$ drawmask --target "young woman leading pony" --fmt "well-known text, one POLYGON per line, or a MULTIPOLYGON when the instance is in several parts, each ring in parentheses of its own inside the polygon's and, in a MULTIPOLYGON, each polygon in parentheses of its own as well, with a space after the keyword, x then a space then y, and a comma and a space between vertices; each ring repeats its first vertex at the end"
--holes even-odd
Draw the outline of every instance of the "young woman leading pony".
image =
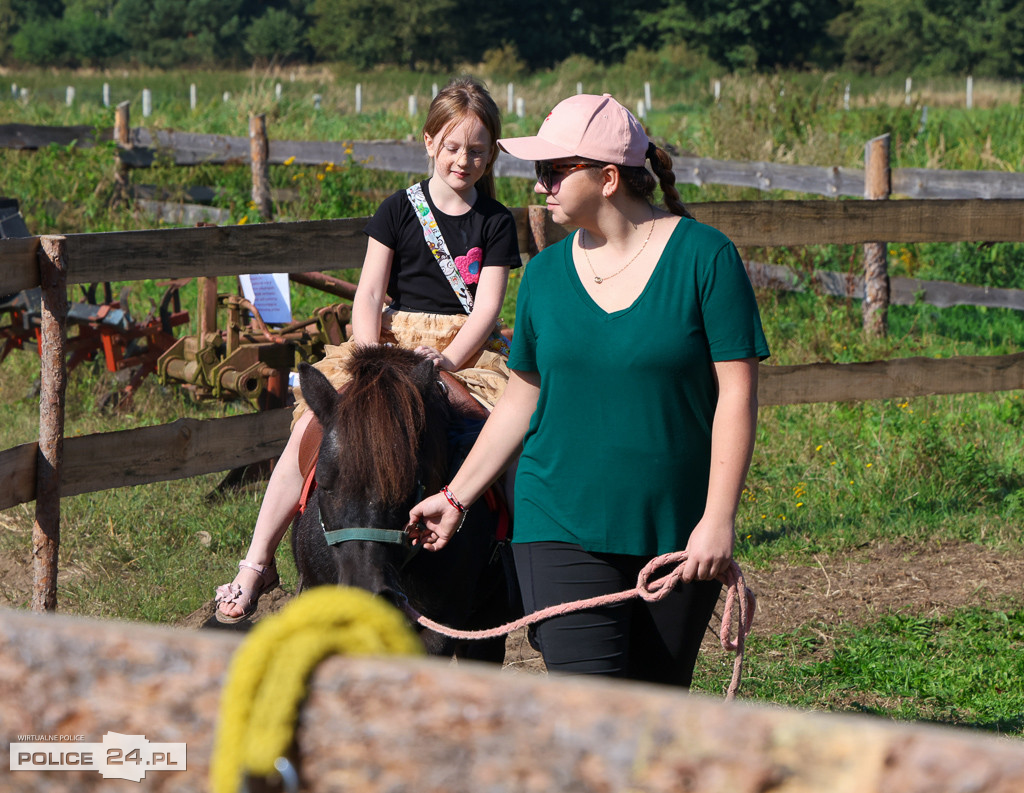
POLYGON ((527 267, 518 293, 515 335, 509 360, 512 377, 465 463, 445 489, 412 509, 408 531, 427 549, 439 549, 451 540, 462 516, 459 507, 473 502, 523 445, 515 485, 515 563, 526 612, 634 587, 639 572, 652 557, 686 549, 681 585, 657 603, 639 600, 552 618, 537 627, 536 638, 549 670, 578 674, 602 674, 687 686, 721 586, 715 579, 729 568, 733 551, 735 514, 755 439, 757 362, 768 355, 753 291, 735 247, 723 234, 690 218, 679 198, 669 156, 651 142, 639 122, 611 96, 578 95, 558 104, 535 136, 498 142, 511 155, 536 161, 537 186, 554 221, 580 230, 540 253, 527 267), (668 211, 650 201, 660 183, 668 211))

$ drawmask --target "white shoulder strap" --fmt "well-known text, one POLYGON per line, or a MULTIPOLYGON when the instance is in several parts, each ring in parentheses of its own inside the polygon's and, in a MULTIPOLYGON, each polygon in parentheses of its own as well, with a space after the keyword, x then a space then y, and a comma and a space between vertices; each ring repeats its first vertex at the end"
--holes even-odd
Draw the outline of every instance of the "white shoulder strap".
POLYGON ((421 185, 417 183, 407 188, 406 193, 424 233, 425 240, 442 271, 467 313, 471 313, 473 306, 473 298, 456 266, 443 238, 437 223, 427 202, 421 185))

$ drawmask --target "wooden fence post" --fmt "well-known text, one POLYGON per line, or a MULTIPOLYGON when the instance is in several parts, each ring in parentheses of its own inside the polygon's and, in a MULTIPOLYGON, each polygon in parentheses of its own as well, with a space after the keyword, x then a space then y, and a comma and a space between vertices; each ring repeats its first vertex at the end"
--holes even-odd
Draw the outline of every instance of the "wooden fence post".
POLYGON ((123 101, 115 107, 114 138, 119 148, 116 155, 115 172, 115 201, 122 201, 128 199, 130 172, 127 165, 120 156, 120 149, 131 149, 129 101, 123 101))
POLYGON ((272 221, 272 210, 270 194, 268 156, 269 144, 267 139, 265 114, 250 115, 249 128, 252 180, 252 200, 264 221, 272 221))
MULTIPOLYGON (((887 242, 873 242, 864 244, 864 259, 865 289, 863 305, 863 326, 866 333, 880 337, 887 335, 887 315, 890 293, 890 284, 887 265, 887 242)), ((864 197, 868 200, 887 200, 891 191, 890 168, 890 134, 885 134, 869 141, 865 146, 865 186, 864 197)))
POLYGON ((35 490, 36 506, 32 538, 33 572, 32 611, 55 611, 57 606, 56 592, 60 525, 60 508, 66 385, 66 322, 68 310, 66 287, 67 282, 66 239, 62 236, 43 236, 38 255, 42 291, 40 330, 40 421, 35 490))

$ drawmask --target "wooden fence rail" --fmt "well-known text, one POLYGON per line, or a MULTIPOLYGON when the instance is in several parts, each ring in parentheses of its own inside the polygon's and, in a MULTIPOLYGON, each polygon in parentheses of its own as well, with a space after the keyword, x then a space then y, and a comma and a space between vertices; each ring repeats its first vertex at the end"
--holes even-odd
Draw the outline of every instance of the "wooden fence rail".
MULTIPOLYGON (((1019 742, 992 734, 842 714, 815 713, 747 703, 727 703, 674 689, 604 679, 550 678, 428 658, 334 657, 317 667, 300 715, 293 756, 305 791, 444 791, 448 793, 524 793, 638 791, 649 793, 809 793, 965 793, 1019 793, 1024 787, 1024 757, 1019 742)), ((17 734, 82 735, 86 743, 99 742, 109 732, 144 737, 153 744, 185 744, 178 770, 148 770, 142 783, 104 779, 97 770, 9 771, 5 788, 31 793, 101 793, 142 790, 152 793, 208 790, 218 706, 239 635, 51 615, 47 617, 8 610, 0 612, 0 702, 0 752, 7 757, 17 734)), ((53 752, 76 750, 75 741, 53 742, 53 752)))
MULTIPOLYGON (((357 266, 365 250, 364 217, 332 220, 66 235, 70 283, 276 272, 295 272, 357 266)), ((787 201, 715 202, 687 205, 696 219, 720 229, 740 247, 862 243, 883 240, 891 242, 1024 241, 1024 200, 913 200, 882 202, 787 201)), ((36 257, 40 238, 0 240, 0 295, 40 285, 36 257)), ((514 209, 522 250, 527 250, 529 231, 526 208, 514 209)), ((567 231, 546 218, 545 233, 548 243, 563 238, 567 231)))
MULTIPOLYGON (((864 170, 852 168, 792 165, 766 162, 737 162, 676 155, 673 162, 678 184, 713 184, 750 187, 762 190, 783 190, 834 197, 862 197, 864 193, 864 170)), ((250 142, 248 137, 132 128, 119 155, 126 167, 150 168, 159 156, 179 165, 248 163, 250 142)), ((344 163, 350 156, 366 168, 407 173, 427 173, 427 159, 421 144, 401 141, 294 141, 270 140, 267 163, 280 165, 291 158, 296 165, 317 165, 329 162, 344 163)), ((892 171, 892 194, 921 199, 1024 199, 1024 173, 898 168, 892 171)), ((83 146, 96 145, 92 127, 42 127, 23 124, 0 124, 0 148, 34 149, 53 143, 64 146, 76 141, 83 146)), ((502 154, 495 166, 496 175, 534 178, 533 165, 502 154)), ((99 140, 111 140, 112 130, 100 130, 99 140)))
MULTIPOLYGON (((170 424, 65 439, 61 491, 64 496, 135 485, 165 481, 221 471, 278 456, 287 439, 291 410, 284 409, 248 415, 201 421, 181 419, 170 424), (95 463, 98 458, 112 463, 99 469, 95 463)), ((948 359, 915 358, 843 364, 816 363, 804 365, 760 367, 758 397, 761 406, 917 397, 931 395, 1004 391, 1024 388, 1024 353, 998 356, 955 357, 948 359)), ((38 444, 33 442, 0 451, 0 510, 35 500, 38 444)))
MULTIPOLYGON (((1024 311, 1024 289, 995 288, 892 276, 890 280, 890 303, 896 305, 915 305, 918 301, 941 308, 959 305, 983 306, 990 308, 1005 308, 1024 311)), ((745 265, 753 286, 788 291, 802 291, 811 288, 832 296, 860 299, 864 296, 864 276, 829 270, 815 270, 810 273, 803 273, 782 265, 775 265, 748 260, 745 265)))

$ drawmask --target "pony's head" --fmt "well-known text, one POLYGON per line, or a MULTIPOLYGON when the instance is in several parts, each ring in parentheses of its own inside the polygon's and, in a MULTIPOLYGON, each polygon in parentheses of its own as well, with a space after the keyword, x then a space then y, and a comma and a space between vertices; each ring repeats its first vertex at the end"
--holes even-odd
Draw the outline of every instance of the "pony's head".
MULTIPOLYGON (((450 409, 431 361, 400 347, 376 345, 357 347, 347 364, 350 378, 340 393, 313 366, 300 365, 300 383, 305 399, 324 430, 316 470, 316 502, 324 528, 330 532, 352 528, 396 531, 404 528, 410 508, 426 493, 437 492, 447 476, 447 429, 450 409)), ((379 593, 390 590, 391 569, 406 551, 377 542, 351 542, 338 556, 339 582, 359 585, 379 593)))
MULTIPOLYGON (((420 486, 434 493, 446 477, 447 455, 445 439, 448 405, 431 361, 408 350, 394 346, 375 345, 357 347, 347 364, 350 380, 339 394, 314 367, 300 367, 300 378, 303 394, 324 430, 317 470, 317 486, 346 500, 386 512, 411 506, 420 486)), ((405 513, 397 525, 404 525, 405 513)))
MULTIPOLYGON (((493 625, 521 615, 517 595, 512 596, 501 554, 496 554, 495 515, 480 502, 469 511, 464 529, 440 552, 409 555, 409 545, 391 541, 395 533, 403 540, 410 507, 425 493, 436 493, 448 479, 448 435, 463 439, 467 426, 442 390, 431 361, 397 347, 370 346, 357 349, 348 363, 349 380, 340 394, 320 372, 309 366, 300 366, 302 392, 323 430, 316 472, 317 488, 292 530, 292 543, 301 589, 323 583, 360 587, 400 605, 407 601, 416 611, 442 623, 465 628, 493 625), (388 536, 381 540, 378 529, 388 536)), ((480 643, 466 655, 500 661, 505 653, 503 639, 480 643)), ((451 654, 454 641, 439 633, 424 631, 423 640, 431 653, 451 654)))

